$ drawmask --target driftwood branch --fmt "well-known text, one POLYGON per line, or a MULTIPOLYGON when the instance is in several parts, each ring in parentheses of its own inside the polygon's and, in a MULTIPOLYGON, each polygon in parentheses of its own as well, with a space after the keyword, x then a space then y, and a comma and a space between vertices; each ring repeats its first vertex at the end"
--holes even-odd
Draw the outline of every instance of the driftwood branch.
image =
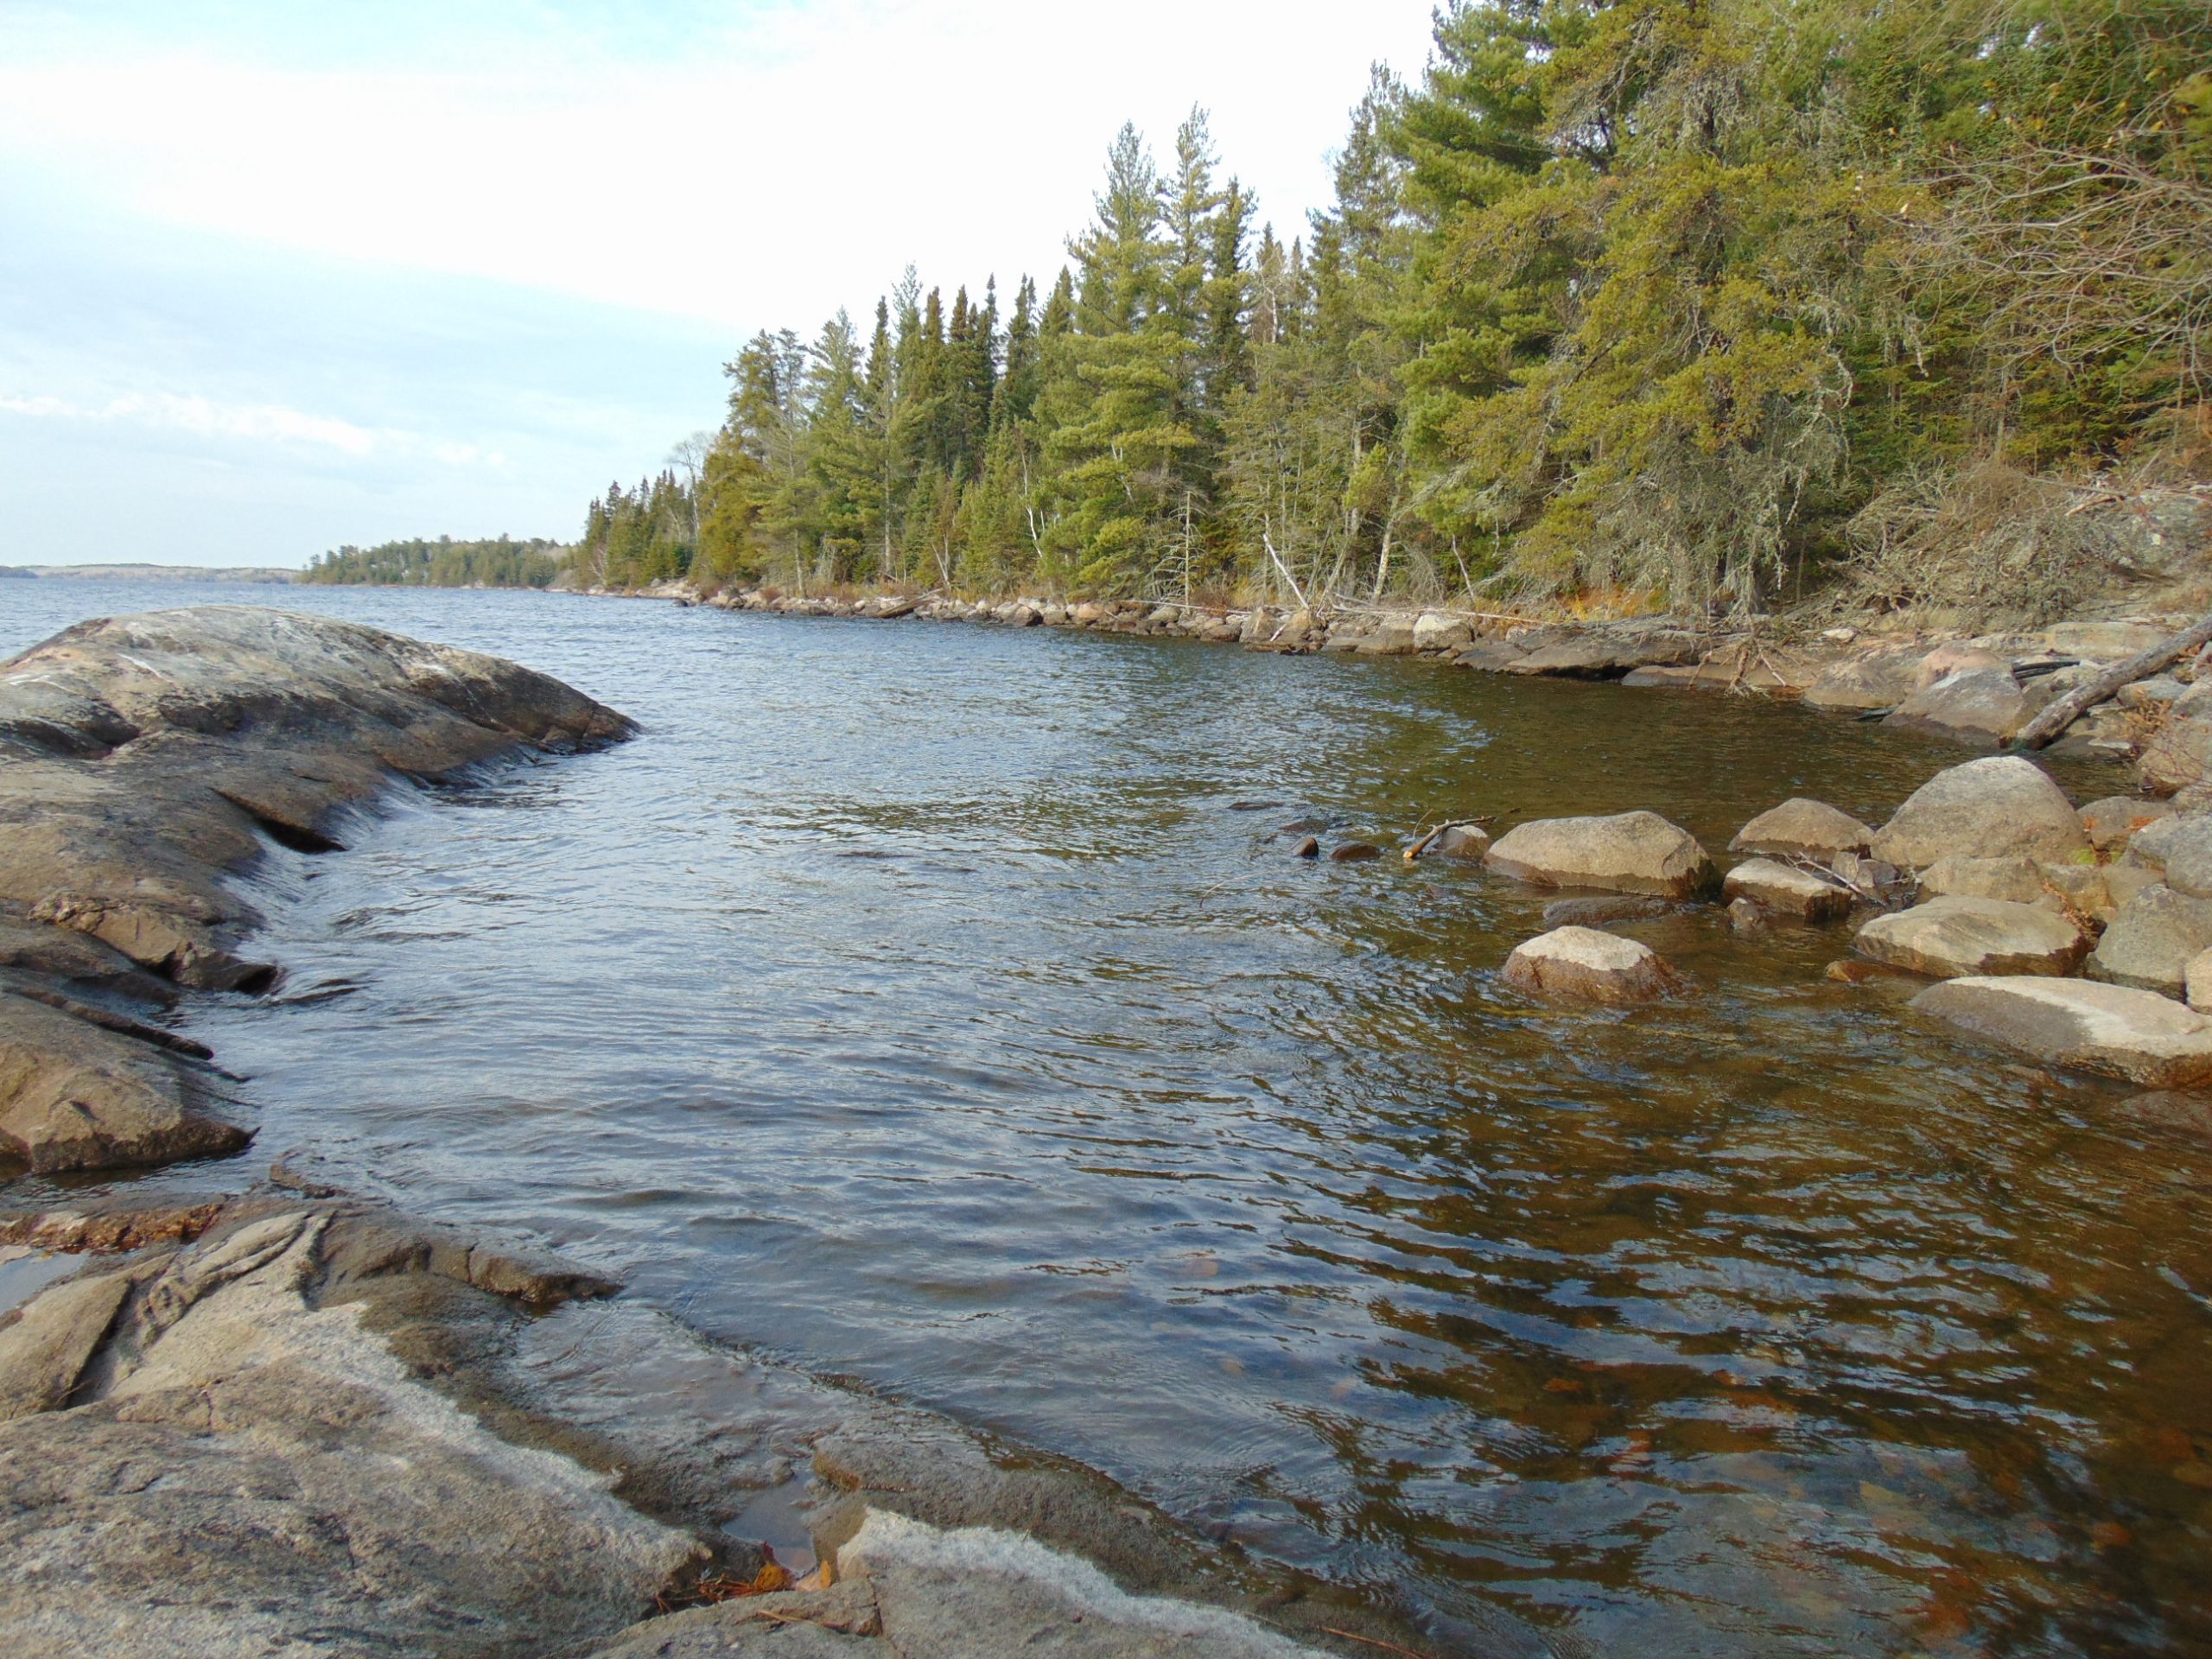
POLYGON ((2113 696, 2120 688, 2153 675, 2178 659, 2212 643, 2212 615, 2208 615, 2188 629, 2108 669, 2091 681, 2050 703, 2012 740, 2011 747, 2017 749, 2038 749, 2049 744, 2087 709, 2113 696))

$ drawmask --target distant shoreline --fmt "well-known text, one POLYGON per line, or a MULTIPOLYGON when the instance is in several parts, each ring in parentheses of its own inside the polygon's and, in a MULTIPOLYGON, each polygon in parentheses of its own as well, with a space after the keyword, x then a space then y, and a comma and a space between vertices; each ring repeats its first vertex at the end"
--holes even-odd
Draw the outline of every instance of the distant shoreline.
POLYGON ((203 581, 265 584, 289 584, 299 581, 302 572, 277 568, 250 567, 210 568, 137 563, 71 565, 0 566, 0 578, 203 581))

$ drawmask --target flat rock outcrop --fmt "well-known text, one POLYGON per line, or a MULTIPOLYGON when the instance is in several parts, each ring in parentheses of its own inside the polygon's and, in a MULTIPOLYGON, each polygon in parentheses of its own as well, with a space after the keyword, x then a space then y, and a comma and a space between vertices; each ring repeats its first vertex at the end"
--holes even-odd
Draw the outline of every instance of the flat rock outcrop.
POLYGON ((1872 855, 1905 869, 1921 870, 1953 854, 1989 858, 2016 855, 2063 861, 2088 848, 2088 837, 2077 811, 2049 775, 2026 760, 2015 756, 1990 756, 1945 769, 1913 792, 1874 837, 1872 855))
POLYGON ((1897 913, 1876 917, 1859 931, 1857 950, 1873 961, 1936 976, 2065 975, 2079 962, 2089 942, 2081 928, 2069 918, 2043 907, 1983 898, 1945 895, 1897 913))
POLYGON ((1566 925, 1525 942, 1510 952, 1501 972, 1505 982, 1519 989, 1548 999, 1624 1006, 1651 1001, 1681 994, 1689 988, 1681 975, 1658 954, 1639 942, 1584 926, 1566 925))
MULTIPOLYGON (((219 606, 86 621, 0 665, 0 969, 20 973, 15 989, 56 993, 73 981, 155 1001, 175 988, 260 990, 276 972, 245 950, 258 916, 229 878, 251 867, 271 841, 308 853, 336 849, 339 815, 401 777, 443 776, 522 747, 563 753, 617 741, 634 730, 628 720, 551 677, 502 660, 346 623, 257 607, 219 606)), ((243 1136, 207 1105, 207 1078, 134 1044, 48 1017, 0 1001, 0 1152, 46 1172, 163 1161, 233 1148, 243 1136)))
POLYGON ((2212 1084, 2212 1020, 2155 992, 2083 980, 2041 977, 1976 976, 1953 979, 1919 993, 1912 1007, 2047 1063, 2107 1073, 2154 1089, 2193 1089, 2212 1084))
POLYGON ((1487 867, 1537 885, 1651 894, 1671 899, 1684 898, 1713 886, 1716 871, 1704 849, 1690 833, 1653 812, 1640 810, 1615 815, 1536 820, 1520 824, 1496 841, 1484 855, 1487 867))

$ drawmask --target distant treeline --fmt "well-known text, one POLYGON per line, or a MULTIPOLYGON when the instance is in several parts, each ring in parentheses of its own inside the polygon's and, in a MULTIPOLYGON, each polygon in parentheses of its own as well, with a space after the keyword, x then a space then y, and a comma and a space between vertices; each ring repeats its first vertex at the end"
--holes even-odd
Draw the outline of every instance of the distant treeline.
POLYGON ((2058 594, 2068 581, 2065 500, 2041 485, 2121 468, 2170 485, 2212 473, 2212 30, 2202 0, 1445 0, 1427 67, 1410 80, 1379 69, 1340 146, 1335 201, 1292 235, 1262 225, 1194 111, 1160 162, 1133 129, 1116 139, 1067 267, 1043 280, 937 289, 909 275, 860 323, 840 311, 813 340, 764 330, 730 362, 727 422, 664 476, 595 502, 575 568, 587 582, 632 586, 662 575, 1159 595, 1196 589, 1625 600, 1752 608, 1838 577, 1877 605, 1942 599, 1942 580, 2058 594))
POLYGON ((458 541, 447 537, 391 542, 365 549, 347 545, 315 557, 300 581, 334 585, 402 585, 440 587, 545 588, 554 580, 569 548, 545 537, 518 541, 503 535, 495 540, 458 541))

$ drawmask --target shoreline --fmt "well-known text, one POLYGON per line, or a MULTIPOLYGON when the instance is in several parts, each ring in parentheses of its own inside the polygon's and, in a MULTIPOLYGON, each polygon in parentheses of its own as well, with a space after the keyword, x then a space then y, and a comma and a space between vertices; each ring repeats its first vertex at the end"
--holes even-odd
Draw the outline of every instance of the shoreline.
MULTIPOLYGON (((804 596, 762 585, 707 594, 680 580, 637 590, 556 589, 584 596, 651 599, 728 611, 888 621, 912 620, 1181 639, 1281 654, 1412 658, 1490 674, 1609 682, 1630 687, 1754 695, 1789 701, 1834 715, 1879 720, 1986 752, 2005 749, 2051 703, 2094 680, 2101 671, 2169 640, 2196 618, 2182 613, 2131 613, 1980 632, 1955 627, 1883 627, 1876 621, 1784 635, 1767 618, 1749 626, 1697 622, 1666 615, 1606 620, 1525 618, 1498 613, 1364 606, 1318 613, 1313 609, 1129 600, 1066 602, 1031 595, 971 600, 937 594, 859 590, 804 596)), ((2048 745, 2056 753, 2117 762, 2143 760, 2159 733, 2155 710, 2113 694, 2080 711, 2048 745)), ((2212 744, 2156 757, 2142 775, 2143 791, 2164 797, 2212 778, 2212 744)), ((2145 679, 2174 695, 2184 687, 2167 671, 2145 679)))
MULTIPOLYGON (((245 882, 265 842, 341 856, 345 817, 405 780, 450 777, 521 750, 574 754, 635 734, 626 717, 532 670, 365 627, 254 607, 216 607, 84 622, 7 664, 0 702, 0 1148, 22 1174, 124 1176, 107 1197, 10 1207, 0 1183, 0 1536, 29 1567, 0 1592, 0 1629, 43 1654, 223 1655, 292 1650, 632 1656, 772 1651, 986 1659, 1048 1644, 1090 1656, 1198 1652, 1274 1659, 1429 1641, 1366 1598, 1205 1542, 1101 1474, 713 1345, 603 1276, 529 1244, 419 1218, 326 1179, 310 1150, 283 1154, 259 1180, 139 1202, 130 1172, 245 1151, 251 1103, 206 1049, 153 1023, 184 995, 270 990, 278 971, 251 953, 266 923, 245 882), (788 1646, 780 1633, 802 1626, 835 1648, 788 1646)), ((1503 1620, 1462 1651, 1524 1652, 1531 1637, 1503 1620)))

